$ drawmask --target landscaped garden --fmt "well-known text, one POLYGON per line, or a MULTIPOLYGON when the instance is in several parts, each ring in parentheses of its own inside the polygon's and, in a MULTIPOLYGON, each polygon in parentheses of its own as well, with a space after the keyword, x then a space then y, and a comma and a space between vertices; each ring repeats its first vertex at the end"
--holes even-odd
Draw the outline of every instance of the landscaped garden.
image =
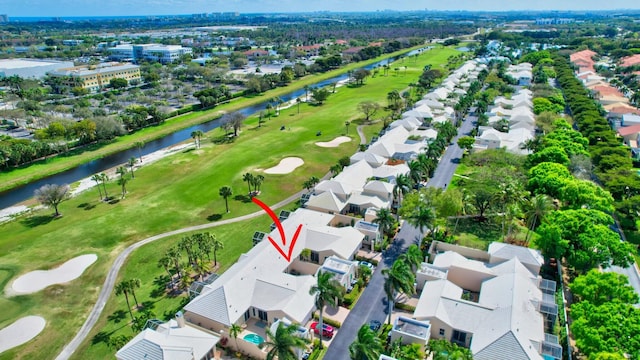
MULTIPOLYGON (((247 171, 256 174, 279 163, 282 158, 293 156, 302 158, 305 163, 291 174, 275 175, 265 174, 259 198, 267 204, 273 204, 302 189, 303 182, 311 176, 321 177, 342 157, 356 152, 359 141, 352 126, 348 136, 354 139, 335 148, 323 148, 314 144, 319 141, 329 141, 346 134, 345 121, 363 117, 357 107, 362 100, 373 100, 384 104, 387 93, 393 89, 402 90, 421 73, 425 64, 440 65, 455 51, 451 49, 435 49, 415 58, 404 60, 407 71, 367 79, 364 85, 355 88, 341 87, 320 106, 305 104, 287 109, 259 126, 257 117, 248 118, 238 137, 227 143, 211 142, 223 135, 221 130, 206 134, 199 149, 189 149, 137 170, 135 178, 128 181, 126 197, 108 203, 100 201, 97 187, 59 205, 63 217, 53 218, 50 210, 39 210, 0 227, 3 236, 0 242, 0 283, 7 286, 14 276, 31 270, 52 268, 80 254, 95 253, 99 258, 79 279, 67 285, 55 285, 37 293, 9 298, 0 297, 0 305, 5 310, 0 318, 0 327, 4 327, 23 316, 37 314, 47 318, 47 326, 41 334, 27 345, 3 353, 0 358, 22 358, 36 354, 40 358, 53 358, 81 326, 88 311, 92 307, 113 259, 127 246, 146 237, 192 225, 227 219, 260 210, 249 199, 247 185, 242 178, 247 171), (228 200, 230 213, 226 213, 225 200, 218 193, 223 186, 229 186, 233 193, 228 200)), ((136 291, 140 303, 153 303, 153 312, 160 318, 165 318, 181 305, 182 299, 159 296, 156 277, 163 276, 165 270, 158 266, 158 260, 169 246, 179 240, 179 236, 162 240, 137 250, 122 272, 120 280, 134 277, 141 280, 141 288, 136 291)), ((124 297, 113 294, 94 332, 76 356, 92 354, 97 358, 112 356, 116 349, 109 349, 101 339, 117 330, 130 332, 124 297)), ((217 257, 223 271, 251 246, 251 234, 258 229, 265 230, 270 222, 265 216, 245 222, 210 229, 224 244, 217 257)), ((110 194, 120 193, 120 186, 112 182, 105 185, 110 194)))

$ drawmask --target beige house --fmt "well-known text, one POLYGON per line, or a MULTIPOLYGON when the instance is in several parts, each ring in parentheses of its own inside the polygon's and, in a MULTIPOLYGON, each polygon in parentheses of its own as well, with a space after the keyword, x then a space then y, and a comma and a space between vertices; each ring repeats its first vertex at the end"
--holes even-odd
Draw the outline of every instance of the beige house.
POLYGON ((562 359, 562 347, 558 345, 556 337, 545 332, 557 315, 557 306, 555 302, 555 282, 539 278, 538 272, 544 260, 536 250, 500 243, 493 243, 486 252, 450 245, 433 244, 439 249, 432 264, 423 263, 417 275, 422 292, 413 317, 417 320, 428 321, 431 327, 431 338, 445 339, 469 348, 476 360, 497 360, 562 359))

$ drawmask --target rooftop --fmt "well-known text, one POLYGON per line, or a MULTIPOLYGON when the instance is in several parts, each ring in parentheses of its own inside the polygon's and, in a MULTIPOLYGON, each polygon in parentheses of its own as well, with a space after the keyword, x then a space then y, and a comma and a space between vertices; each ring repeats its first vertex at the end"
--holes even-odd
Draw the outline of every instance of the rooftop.
POLYGON ((64 62, 52 60, 47 60, 25 59, 2 59, 0 62, 0 68, 5 69, 16 69, 34 67, 39 67, 48 66, 52 65, 65 64, 64 62))
POLYGON ((400 316, 397 319, 392 330, 401 332, 417 337, 428 339, 430 335, 430 323, 427 321, 419 321, 400 316))

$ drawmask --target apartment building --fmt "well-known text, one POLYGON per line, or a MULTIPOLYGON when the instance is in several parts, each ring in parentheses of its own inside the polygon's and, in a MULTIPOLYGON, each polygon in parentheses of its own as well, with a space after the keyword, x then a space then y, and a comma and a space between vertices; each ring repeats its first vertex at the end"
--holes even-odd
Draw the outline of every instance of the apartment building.
POLYGON ((163 64, 171 63, 180 59, 183 55, 192 54, 192 48, 179 45, 145 44, 122 44, 108 49, 110 59, 117 61, 129 61, 136 63, 143 61, 159 62, 163 64))
POLYGON ((50 76, 64 77, 69 86, 80 86, 92 92, 95 92, 109 85, 111 80, 117 78, 124 79, 131 83, 131 81, 141 81, 140 66, 130 64, 112 63, 105 63, 94 66, 87 65, 74 67, 64 68, 49 72, 50 76))

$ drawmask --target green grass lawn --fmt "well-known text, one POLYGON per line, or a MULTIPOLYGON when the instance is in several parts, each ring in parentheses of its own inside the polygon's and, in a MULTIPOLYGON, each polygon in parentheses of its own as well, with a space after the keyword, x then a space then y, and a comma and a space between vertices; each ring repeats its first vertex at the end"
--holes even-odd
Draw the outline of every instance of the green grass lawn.
MULTIPOLYGON (((260 103, 272 98, 286 94, 292 91, 339 75, 354 69, 411 51, 423 46, 417 47, 400 51, 362 62, 350 64, 342 68, 320 74, 306 76, 285 87, 273 89, 256 96, 236 98, 228 103, 220 105, 212 109, 193 112, 172 118, 160 125, 146 128, 129 135, 123 136, 116 139, 110 144, 85 151, 80 154, 72 156, 58 156, 37 162, 29 166, 17 168, 0 173, 0 191, 2 191, 73 168, 84 163, 133 147, 136 142, 141 141, 147 142, 164 136, 185 128, 217 118, 226 112, 231 112, 249 106, 260 103)), ((448 48, 448 56, 456 51, 448 48)))
MULTIPOLYGON (((256 117, 250 118, 234 143, 217 145, 210 141, 223 135, 219 129, 208 133, 201 149, 189 149, 138 170, 127 186, 129 192, 125 199, 110 204, 99 202, 97 189, 92 189, 60 205, 62 217, 52 220, 50 210, 41 210, 0 227, 0 283, 7 284, 9 278, 35 269, 51 268, 81 254, 96 253, 99 259, 79 279, 67 285, 52 286, 35 294, 10 298, 0 297, 0 305, 4 310, 0 316, 0 329, 23 316, 37 314, 45 317, 47 325, 42 334, 28 344, 1 354, 0 359, 29 358, 53 358, 78 330, 96 299, 108 269, 115 258, 126 246, 149 236, 184 227, 238 216, 260 210, 246 198, 247 186, 242 180, 242 173, 255 172, 275 165, 285 156, 300 156, 306 163, 289 175, 265 175, 260 199, 268 204, 273 204, 302 189, 302 182, 312 176, 322 177, 340 157, 355 153, 359 141, 354 129, 348 132, 353 141, 334 148, 321 148, 313 144, 318 141, 328 141, 345 133, 344 121, 361 118, 356 105, 363 100, 373 100, 384 104, 388 91, 404 88, 419 75, 425 63, 437 65, 456 51, 449 49, 437 49, 421 55, 416 62, 407 59, 407 73, 367 79, 365 86, 356 88, 342 87, 322 106, 301 105, 299 115, 296 106, 285 110, 258 129, 256 117), (217 194, 221 186, 231 186, 237 199, 230 199, 230 214, 225 213, 224 200, 217 194), (322 136, 316 136, 316 131, 322 131, 322 136)), ((153 279, 165 270, 156 267, 157 259, 176 238, 162 240, 139 250, 132 256, 123 272, 122 279, 133 274, 144 281, 140 299, 154 301, 157 316, 171 314, 180 304, 180 299, 149 298, 154 288, 153 279)), ((225 269, 250 247, 250 236, 257 227, 264 230, 270 221, 262 217, 249 222, 212 229, 228 245, 218 256, 225 269)), ((119 310, 125 310, 124 299, 112 297, 94 333, 102 332, 127 331, 126 320, 107 319, 119 310)), ((92 345, 90 338, 76 356, 87 358, 84 353, 110 356, 114 353, 99 341, 92 345)), ((119 200, 119 186, 110 182, 107 190, 119 200)))

